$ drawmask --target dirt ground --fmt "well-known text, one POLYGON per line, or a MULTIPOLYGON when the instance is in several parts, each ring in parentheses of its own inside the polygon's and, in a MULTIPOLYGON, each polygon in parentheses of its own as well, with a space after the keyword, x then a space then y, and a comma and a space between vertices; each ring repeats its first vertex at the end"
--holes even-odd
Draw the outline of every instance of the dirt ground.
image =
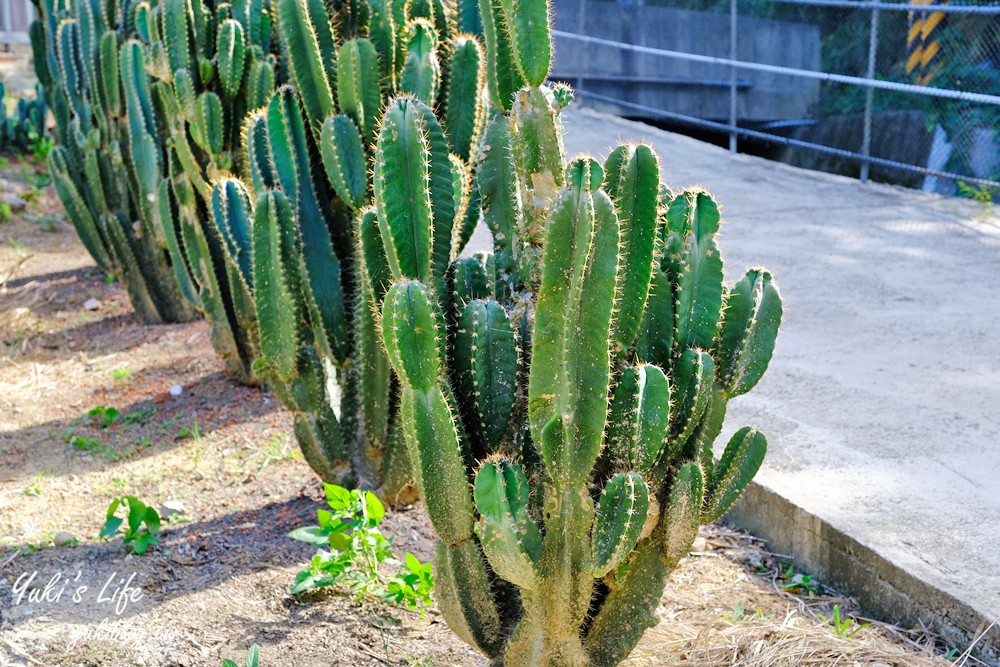
MULTIPOLYGON (((218 665, 225 656, 241 661, 250 643, 261 644, 262 667, 479 665, 486 663, 450 632, 434 609, 426 617, 379 603, 355 603, 343 589, 291 597, 295 573, 309 561, 310 547, 285 537, 292 528, 313 523, 324 498, 321 485, 295 450, 290 418, 271 393, 242 387, 227 377, 211 348, 205 323, 147 327, 137 323, 121 285, 106 281, 76 239, 50 188, 40 188, 32 166, 10 163, 1 175, 33 198, 27 210, 0 224, 0 665, 177 666, 218 665), (110 500, 121 495, 135 495, 151 505, 180 500, 184 512, 164 524, 160 543, 143 556, 127 556, 120 539, 97 540, 110 500), (107 428, 88 413, 101 405, 118 411, 119 419, 107 428), (23 598, 14 588, 34 574, 23 598), (57 533, 62 541, 73 538, 69 546, 53 546, 57 533)), ((759 540, 721 525, 704 528, 695 552, 673 574, 659 609, 660 625, 648 632, 627 664, 633 667, 663 665, 832 665, 913 666, 953 664, 939 657, 946 650, 924 631, 877 624, 841 637, 827 620, 834 605, 857 614, 856 605, 793 572, 786 557, 768 553, 759 540)), ((391 513, 383 525, 398 555, 408 551, 429 560, 433 533, 420 506, 391 513)))

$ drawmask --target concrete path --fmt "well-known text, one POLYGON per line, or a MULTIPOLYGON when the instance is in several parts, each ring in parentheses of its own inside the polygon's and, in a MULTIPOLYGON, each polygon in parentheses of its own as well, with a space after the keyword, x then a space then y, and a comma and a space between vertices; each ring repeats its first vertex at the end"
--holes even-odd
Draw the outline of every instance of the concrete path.
MULTIPOLYGON (((629 139, 649 141, 661 157, 665 181, 675 189, 696 183, 706 186, 721 200, 726 221, 721 241, 730 277, 737 278, 750 263, 763 263, 778 277, 787 313, 770 372, 753 392, 730 404, 727 432, 747 422, 762 428, 769 438, 769 454, 755 488, 736 516, 780 550, 790 549, 800 566, 856 595, 869 610, 910 624, 919 618, 959 644, 974 634, 981 621, 1000 618, 1000 217, 991 207, 789 167, 754 157, 739 155, 684 137, 580 108, 566 115, 567 150, 604 156, 613 145, 629 139)), ((1000 627, 984 639, 981 656, 992 661, 1000 651, 1000 627)))

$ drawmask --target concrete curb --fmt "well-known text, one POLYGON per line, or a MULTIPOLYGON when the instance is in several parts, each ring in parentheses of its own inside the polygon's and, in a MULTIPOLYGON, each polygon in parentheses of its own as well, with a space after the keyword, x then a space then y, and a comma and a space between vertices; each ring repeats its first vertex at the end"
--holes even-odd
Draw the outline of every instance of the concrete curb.
MULTIPOLYGON (((741 499, 727 515, 727 519, 765 540, 772 551, 793 555, 797 569, 816 576, 821 582, 855 598, 870 617, 914 628, 920 624, 941 636, 949 644, 963 650, 995 620, 969 604, 911 574, 875 551, 757 482, 752 482, 741 499)), ((995 667, 1000 667, 1000 625, 978 640, 971 656, 995 667)))

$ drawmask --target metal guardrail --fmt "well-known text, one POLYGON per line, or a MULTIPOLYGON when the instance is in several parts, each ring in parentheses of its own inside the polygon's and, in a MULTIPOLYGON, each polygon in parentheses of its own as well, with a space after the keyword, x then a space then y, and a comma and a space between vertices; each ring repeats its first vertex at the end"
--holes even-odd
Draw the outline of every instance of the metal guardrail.
POLYGON ((30 0, 0 0, 0 44, 15 45, 30 44, 30 38, 28 32, 29 26, 35 15, 34 8, 30 0), (15 14, 13 3, 19 4, 20 8, 15 14))
MULTIPOLYGON (((869 167, 874 165, 977 185, 986 188, 1000 188, 999 181, 876 157, 871 154, 872 141, 873 95, 875 90, 882 90, 1000 108, 1000 95, 906 83, 876 78, 876 57, 878 49, 879 21, 881 12, 902 11, 923 13, 938 12, 981 15, 986 20, 1000 22, 1000 4, 971 6, 967 5, 893 3, 874 0, 772 0, 782 4, 858 10, 867 10, 870 14, 866 76, 855 76, 741 60, 737 56, 739 0, 729 0, 730 27, 729 57, 720 57, 625 43, 562 30, 554 30, 554 37, 600 47, 611 48, 643 55, 729 67, 730 73, 729 86, 730 98, 728 122, 723 123, 635 103, 590 91, 581 85, 588 74, 576 79, 581 96, 680 123, 728 133, 730 152, 736 152, 738 136, 757 139, 852 160, 860 164, 860 180, 865 183, 869 178, 869 167), (737 105, 739 86, 738 71, 754 71, 862 87, 866 90, 861 151, 852 151, 754 130, 738 125, 737 105)), ((996 138, 1000 142, 1000 127, 996 138)))

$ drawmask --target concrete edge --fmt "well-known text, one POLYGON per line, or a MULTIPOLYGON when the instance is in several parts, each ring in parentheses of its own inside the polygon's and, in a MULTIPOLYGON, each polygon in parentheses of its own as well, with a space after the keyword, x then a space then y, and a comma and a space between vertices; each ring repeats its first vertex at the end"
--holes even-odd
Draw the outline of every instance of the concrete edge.
MULTIPOLYGON (((856 599, 867 616, 906 627, 916 627, 921 623, 953 646, 963 651, 993 620, 972 606, 900 567, 875 551, 757 482, 752 482, 739 502, 726 514, 729 520, 764 540, 772 551, 793 556, 796 568, 817 577, 822 582, 856 599)), ((995 628, 979 640, 972 652, 973 657, 995 667, 1000 667, 1000 626, 995 628)))

